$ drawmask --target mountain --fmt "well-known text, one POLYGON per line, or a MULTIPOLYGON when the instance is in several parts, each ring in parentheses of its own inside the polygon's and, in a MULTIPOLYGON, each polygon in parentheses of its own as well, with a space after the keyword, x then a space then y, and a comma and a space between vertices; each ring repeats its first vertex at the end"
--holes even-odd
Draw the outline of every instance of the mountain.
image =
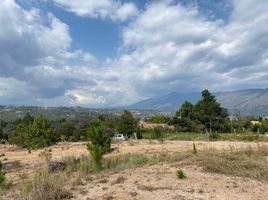
MULTIPOLYGON (((264 116, 268 115, 268 88, 264 89, 251 89, 235 91, 227 92, 220 92, 214 93, 218 101, 232 113, 236 112, 238 109, 243 116, 264 116)), ((161 97, 154 98, 150 98, 136 103, 128 107, 130 108, 141 109, 148 109, 159 110, 165 112, 173 112, 177 110, 182 104, 186 100, 192 103, 196 103, 201 97, 201 92, 187 93, 181 93, 173 92, 168 94, 161 97)))
POLYGON ((146 99, 142 101, 136 103, 128 107, 135 109, 148 109, 164 111, 169 112, 176 111, 185 100, 195 103, 201 98, 201 94, 200 92, 188 93, 181 93, 173 92, 164 96, 156 98, 152 98, 146 99))

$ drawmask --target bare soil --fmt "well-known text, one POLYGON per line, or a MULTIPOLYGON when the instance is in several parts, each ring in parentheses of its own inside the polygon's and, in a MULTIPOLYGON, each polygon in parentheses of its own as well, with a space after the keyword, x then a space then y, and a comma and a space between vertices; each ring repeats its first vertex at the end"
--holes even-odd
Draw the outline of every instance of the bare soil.
MULTIPOLYGON (((245 200, 249 199, 264 200, 268 199, 268 183, 250 179, 205 172, 194 164, 172 163, 161 163, 153 165, 147 165, 138 168, 125 170, 118 172, 107 172, 92 176, 90 180, 83 180, 83 184, 75 188, 72 192, 74 194, 73 199, 81 200, 102 199, 108 200, 113 199, 123 200, 132 199, 140 200, 142 199, 151 200, 196 199, 219 199, 234 200, 238 199, 245 200), (185 179, 178 179, 175 172, 179 169, 183 169, 187 178, 185 179)), ((45 161, 38 155, 44 150, 35 150, 30 153, 26 150, 21 149, 11 145, 0 145, 0 159, 4 164, 11 163, 18 163, 13 167, 7 170, 7 179, 14 180, 14 183, 19 183, 30 177, 35 170, 42 166, 45 161)), ((140 154, 153 155, 161 153, 166 153, 191 151, 193 142, 183 141, 169 141, 162 143, 156 141, 143 140, 139 141, 130 141, 120 142, 112 144, 112 152, 106 155, 108 157, 130 154, 140 154)), ((195 142, 198 150, 205 149, 216 149, 224 151, 233 151, 251 148, 256 149, 260 146, 268 146, 268 143, 240 142, 195 142)), ((86 147, 86 143, 81 142, 79 143, 60 143, 51 147, 52 160, 61 160, 67 156, 74 156, 89 155, 86 147)))

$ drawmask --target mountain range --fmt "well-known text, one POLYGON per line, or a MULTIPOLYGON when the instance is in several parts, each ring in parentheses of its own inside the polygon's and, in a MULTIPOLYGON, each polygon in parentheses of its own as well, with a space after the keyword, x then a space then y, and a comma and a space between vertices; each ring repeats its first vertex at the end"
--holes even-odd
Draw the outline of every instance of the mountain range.
MULTIPOLYGON (((268 115, 268 88, 264 89, 250 89, 234 91, 224 92, 219 92, 213 93, 220 104, 224 107, 228 109, 230 113, 234 113, 240 111, 241 115, 246 116, 264 116, 268 115)), ((201 98, 201 92, 183 93, 173 92, 163 96, 146 99, 129 106, 128 108, 137 109, 148 109, 157 110, 165 112, 173 112, 177 110, 182 104, 186 100, 194 104, 201 98)))

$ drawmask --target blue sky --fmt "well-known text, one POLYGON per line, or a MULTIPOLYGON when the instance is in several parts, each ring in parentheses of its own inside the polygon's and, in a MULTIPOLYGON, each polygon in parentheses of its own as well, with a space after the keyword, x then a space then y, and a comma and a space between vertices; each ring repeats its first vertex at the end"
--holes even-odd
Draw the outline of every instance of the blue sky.
MULTIPOLYGON (((103 60, 109 57, 115 57, 118 53, 117 51, 121 44, 121 29, 126 26, 128 22, 122 21, 104 20, 97 18, 80 17, 71 12, 69 12, 54 4, 48 1, 41 3, 38 1, 16 0, 17 3, 24 8, 28 10, 32 8, 32 7, 36 7, 45 13, 50 12, 52 13, 59 19, 70 27, 70 35, 73 39, 72 46, 73 51, 80 49, 93 53, 98 59, 103 60)), ((219 20, 228 21, 229 16, 232 8, 230 1, 222 0, 176 0, 173 4, 179 3, 187 7, 191 7, 196 6, 201 13, 205 16, 212 20, 219 20)), ((146 0, 134 0, 132 1, 120 1, 123 2, 130 2, 134 3, 137 8, 141 10, 145 9, 146 5, 152 1, 146 0)))
POLYGON ((266 25, 268 20, 268 1, 240 0, 152 0, 148 1, 136 0, 78 0, 74 1, 64 0, 1 0, 0 5, 0 66, 0 104, 25 105, 106 107, 129 104, 147 98, 162 95, 173 91, 180 92, 200 91, 205 88, 215 91, 232 90, 251 88, 263 88, 267 86, 268 66, 268 30, 266 25))

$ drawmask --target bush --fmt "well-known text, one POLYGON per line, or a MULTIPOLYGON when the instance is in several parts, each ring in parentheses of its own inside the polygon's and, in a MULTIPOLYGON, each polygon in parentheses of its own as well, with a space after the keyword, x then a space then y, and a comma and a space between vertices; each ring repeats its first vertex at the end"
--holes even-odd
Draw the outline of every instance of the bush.
POLYGON ((145 164, 149 162, 149 158, 148 157, 144 155, 140 155, 140 156, 135 157, 131 159, 130 158, 130 163, 134 165, 135 166, 139 166, 145 164))
POLYGON ((185 174, 184 174, 183 170, 180 169, 177 171, 177 175, 178 179, 182 179, 186 178, 185 174))
POLYGON ((91 143, 88 143, 87 148, 91 155, 92 159, 92 166, 94 171, 98 171, 101 169, 101 165, 102 155, 110 150, 111 142, 111 140, 107 132, 105 131, 107 130, 106 128, 100 120, 94 120, 91 124, 91 126, 89 130, 88 138, 90 139, 91 143))
POLYGON ((40 117, 35 118, 33 122, 32 123, 26 124, 21 123, 16 126, 16 128, 11 135, 9 139, 11 143, 15 144, 24 148, 33 149, 35 149, 45 147, 56 143, 59 139, 59 137, 51 129, 47 119, 43 116, 38 116, 40 117))
POLYGON ((103 147, 97 144, 93 145, 92 144, 88 144, 88 149, 90 152, 92 159, 93 163, 92 161, 92 167, 94 171, 100 171, 101 169, 101 163, 103 151, 103 147))
POLYGON ((71 195, 69 191, 65 188, 66 184, 66 181, 67 177, 66 177, 62 174, 49 174, 47 170, 47 169, 38 172, 34 177, 32 181, 26 183, 23 188, 22 192, 22 196, 27 200, 54 200, 67 199, 71 197, 71 195))
POLYGON ((2 164, 0 160, 0 186, 2 186, 5 180, 5 174, 2 170, 2 164))
POLYGON ((153 139, 156 139, 162 142, 163 142, 163 136, 162 129, 158 128, 154 128, 153 133, 153 139))

